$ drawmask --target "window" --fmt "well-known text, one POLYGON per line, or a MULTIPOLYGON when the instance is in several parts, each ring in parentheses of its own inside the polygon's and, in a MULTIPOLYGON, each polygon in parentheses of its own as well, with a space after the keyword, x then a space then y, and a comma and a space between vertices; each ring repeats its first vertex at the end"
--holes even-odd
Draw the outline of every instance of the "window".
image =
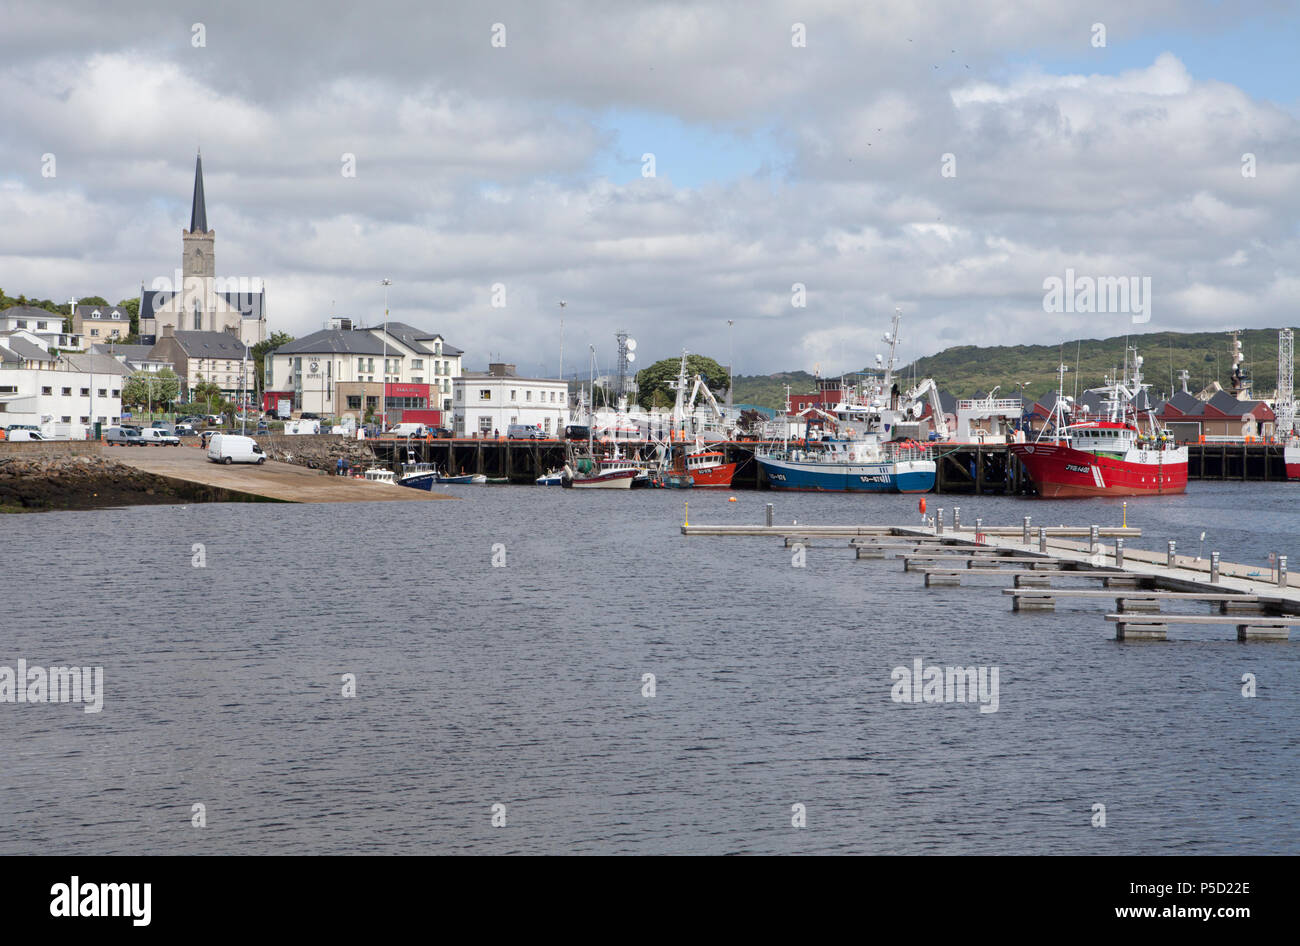
POLYGON ((43 386, 41 390, 43 395, 47 396, 52 395, 52 387, 48 386, 43 386))
POLYGON ((90 314, 93 319, 101 319, 101 312, 97 309, 90 314))
POLYGON ((510 401, 513 402, 517 400, 517 392, 515 389, 511 389, 510 394, 510 401))
POLYGON ((557 399, 557 391, 550 391, 550 399, 551 403, 555 403, 557 399))
POLYGON ((347 395, 347 408, 353 410, 359 410, 361 407, 361 395, 347 395))
POLYGON ((531 402, 532 398, 532 390, 527 390, 526 393, 526 401, 531 402))
POLYGON ((17 328, 22 329, 27 329, 27 320, 16 320, 15 324, 17 328))
POLYGON ((99 328, 91 328, 90 333, 91 337, 99 337, 99 328))
POLYGON ((65 416, 67 415, 61 417, 61 423, 71 423, 71 416, 65 416))
POLYGON ((412 370, 423 370, 423 359, 413 359, 411 365, 412 370))
POLYGON ((98 389, 98 396, 102 398, 107 396, 107 389, 98 389))
POLYGON ((487 401, 491 400, 491 389, 480 389, 479 394, 479 401, 487 401))
POLYGON ((37 324, 37 330, 47 330, 48 326, 48 323, 44 321, 39 321, 37 324))
POLYGON ((484 435, 489 434, 492 430, 492 418, 485 416, 479 417, 479 432, 484 435))
POLYGON ((116 398, 116 397, 120 397, 120 389, 115 389, 113 390, 112 391, 112 396, 116 398))
POLYGON ((63 396, 68 397, 72 395, 72 387, 63 387, 61 392, 63 396))
POLYGON ((88 424, 90 420, 89 416, 82 415, 79 422, 82 424, 88 424))
POLYGON ((89 397, 90 393, 90 388, 80 388, 80 397, 89 397))
POLYGON ((413 383, 423 383, 423 380, 421 376, 415 376, 411 379, 413 383))
POLYGON ((357 371, 360 372, 365 372, 365 358, 358 358, 357 371))

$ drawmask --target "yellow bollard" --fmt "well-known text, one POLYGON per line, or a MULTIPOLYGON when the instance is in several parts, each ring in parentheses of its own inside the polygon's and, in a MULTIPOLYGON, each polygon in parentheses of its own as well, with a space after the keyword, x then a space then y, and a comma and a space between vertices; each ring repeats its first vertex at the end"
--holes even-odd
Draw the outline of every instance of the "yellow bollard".
POLYGON ((1127 528, 1127 502, 1125 501, 1122 503, 1123 515, 1122 527, 1127 528))
POLYGON ((689 502, 685 502, 685 510, 684 526, 689 526, 689 502))

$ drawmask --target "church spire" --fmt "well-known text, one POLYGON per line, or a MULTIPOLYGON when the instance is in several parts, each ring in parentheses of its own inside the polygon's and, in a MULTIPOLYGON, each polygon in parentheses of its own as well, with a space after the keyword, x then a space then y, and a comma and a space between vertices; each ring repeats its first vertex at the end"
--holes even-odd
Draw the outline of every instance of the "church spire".
POLYGON ((190 233, 206 233, 208 229, 207 224, 202 171, 201 152, 197 156, 190 228, 190 233))

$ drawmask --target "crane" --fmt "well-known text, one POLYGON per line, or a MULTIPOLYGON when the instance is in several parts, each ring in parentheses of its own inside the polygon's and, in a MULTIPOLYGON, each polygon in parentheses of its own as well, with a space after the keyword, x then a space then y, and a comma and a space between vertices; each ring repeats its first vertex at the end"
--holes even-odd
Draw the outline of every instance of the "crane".
POLYGON ((907 401, 914 403, 919 401, 927 395, 932 412, 934 430, 940 439, 948 439, 950 434, 937 386, 932 378, 928 378, 906 393, 907 401))

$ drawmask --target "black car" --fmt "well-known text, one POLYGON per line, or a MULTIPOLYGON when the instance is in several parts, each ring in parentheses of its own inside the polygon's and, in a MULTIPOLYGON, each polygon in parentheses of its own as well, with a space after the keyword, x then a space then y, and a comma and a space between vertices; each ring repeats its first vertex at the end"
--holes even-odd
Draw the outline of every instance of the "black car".
POLYGON ((571 425, 565 427, 564 435, 566 440, 588 440, 591 436, 591 431, 588 426, 578 425, 571 425))
POLYGON ((438 439, 451 439, 455 436, 453 431, 444 427, 434 427, 429 429, 429 436, 438 439))

